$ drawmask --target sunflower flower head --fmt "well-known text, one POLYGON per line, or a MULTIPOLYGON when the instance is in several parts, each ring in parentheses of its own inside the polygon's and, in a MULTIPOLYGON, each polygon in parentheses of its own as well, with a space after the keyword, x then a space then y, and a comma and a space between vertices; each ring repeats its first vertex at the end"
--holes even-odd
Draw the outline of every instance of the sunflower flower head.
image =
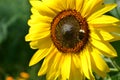
POLYGON ((93 72, 97 73, 100 77, 105 77, 106 73, 109 72, 109 68, 101 56, 114 57, 118 56, 117 55, 116 50, 111 46, 109 42, 120 40, 120 37, 116 34, 120 34, 120 30, 119 21, 117 18, 107 15, 104 14, 117 6, 116 4, 103 4, 104 0, 30 0, 32 14, 30 19, 28 23, 30 27, 29 32, 26 36, 25 39, 26 41, 30 41, 30 47, 33 49, 38 49, 36 53, 33 56, 31 60, 29 65, 31 66, 37 63, 43 59, 44 59, 43 63, 38 73, 39 77, 46 74, 46 79, 49 80, 59 79, 62 80, 83 80, 87 78, 88 79, 93 80, 95 79, 93 73, 93 72))

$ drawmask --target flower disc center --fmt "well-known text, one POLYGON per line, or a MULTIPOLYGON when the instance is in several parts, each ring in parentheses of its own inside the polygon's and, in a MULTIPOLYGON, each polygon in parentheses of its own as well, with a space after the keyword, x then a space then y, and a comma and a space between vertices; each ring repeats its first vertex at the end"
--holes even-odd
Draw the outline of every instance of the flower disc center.
POLYGON ((63 46, 67 48, 74 48, 77 44, 77 43, 83 39, 84 35, 84 33, 80 33, 79 31, 81 28, 79 23, 73 15, 68 15, 70 16, 67 16, 60 20, 57 26, 56 27, 56 37, 61 44, 63 46))
POLYGON ((66 10, 68 11, 64 11, 58 14, 54 19, 51 26, 51 37, 54 44, 57 48, 60 51, 64 53, 71 53, 69 52, 77 53, 81 51, 88 41, 89 35, 89 31, 88 26, 84 18, 82 18, 80 14, 74 10, 66 10))

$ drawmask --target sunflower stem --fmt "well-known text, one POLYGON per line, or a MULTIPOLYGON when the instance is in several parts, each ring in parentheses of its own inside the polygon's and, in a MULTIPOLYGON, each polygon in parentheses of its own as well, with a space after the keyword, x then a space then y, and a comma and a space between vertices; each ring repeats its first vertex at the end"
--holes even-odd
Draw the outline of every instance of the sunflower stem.
MULTIPOLYGON (((110 58, 111 60, 111 62, 113 66, 114 67, 118 70, 114 70, 116 71, 120 71, 120 68, 117 64, 114 59, 110 58)), ((112 69, 112 71, 113 71, 113 70, 112 69)))

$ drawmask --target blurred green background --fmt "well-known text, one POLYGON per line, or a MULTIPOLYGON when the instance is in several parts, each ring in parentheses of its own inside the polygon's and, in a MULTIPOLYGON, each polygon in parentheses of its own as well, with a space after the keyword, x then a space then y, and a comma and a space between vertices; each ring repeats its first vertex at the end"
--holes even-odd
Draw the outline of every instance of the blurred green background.
POLYGON ((5 77, 9 75, 14 77, 18 76, 20 72, 25 71, 27 72, 29 67, 28 66, 29 61, 31 57, 34 52, 33 50, 29 48, 29 44, 26 42, 25 41, 24 37, 28 32, 28 28, 29 28, 27 24, 27 20, 29 19, 30 13, 30 6, 28 2, 28 0, 0 0, 0 80, 5 80, 5 77))
MULTIPOLYGON (((24 38, 25 36, 28 32, 29 27, 27 24, 27 22, 29 18, 31 13, 30 11, 30 7, 31 7, 28 0, 0 0, 0 80, 6 80, 4 79, 8 76, 11 76, 16 80, 16 78, 20 76, 19 74, 22 72, 27 72, 30 76, 29 80, 45 80, 45 76, 41 77, 39 77, 38 78, 37 73, 42 62, 42 61, 36 65, 32 67, 30 67, 28 66, 30 58, 31 58, 35 51, 35 50, 30 49, 29 44, 27 41, 26 43, 24 38)), ((105 0, 105 3, 116 3, 116 1, 119 5, 116 9, 113 10, 106 14, 108 14, 114 16, 120 19, 120 4, 120 0, 105 0)), ((109 73, 107 77, 104 80, 120 80, 120 71, 115 69, 115 71, 113 68, 113 71, 109 73)), ((116 41, 116 42, 111 43, 115 48, 117 50, 118 54, 119 57, 115 58, 112 63, 114 63, 120 66, 120 41, 116 41)), ((107 59, 109 66, 111 65, 111 62, 107 59)), ((101 78, 98 77, 96 78, 102 80, 101 78)))

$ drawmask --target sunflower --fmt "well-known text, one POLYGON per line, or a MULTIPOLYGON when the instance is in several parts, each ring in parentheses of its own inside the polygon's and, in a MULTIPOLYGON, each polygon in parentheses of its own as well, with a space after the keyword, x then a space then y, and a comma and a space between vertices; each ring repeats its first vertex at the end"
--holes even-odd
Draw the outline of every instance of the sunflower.
POLYGON ((31 11, 32 13, 31 18, 28 22, 28 23, 30 27, 29 32, 26 36, 25 39, 26 41, 30 41, 30 45, 32 49, 38 49, 31 59, 29 66, 35 65, 37 63, 43 59, 45 59, 44 60, 40 69, 38 73, 39 77, 46 74, 46 79, 49 80, 59 79, 62 80, 83 80, 87 78, 88 79, 93 80, 95 79, 93 73, 97 73, 100 77, 105 77, 106 73, 110 71, 109 68, 105 62, 102 58, 103 55, 109 57, 116 57, 117 53, 115 49, 111 46, 109 42, 120 40, 120 38, 118 35, 120 32, 119 21, 117 18, 107 15, 104 14, 117 6, 116 4, 103 4, 104 0, 30 0, 30 4, 32 5, 31 11))

